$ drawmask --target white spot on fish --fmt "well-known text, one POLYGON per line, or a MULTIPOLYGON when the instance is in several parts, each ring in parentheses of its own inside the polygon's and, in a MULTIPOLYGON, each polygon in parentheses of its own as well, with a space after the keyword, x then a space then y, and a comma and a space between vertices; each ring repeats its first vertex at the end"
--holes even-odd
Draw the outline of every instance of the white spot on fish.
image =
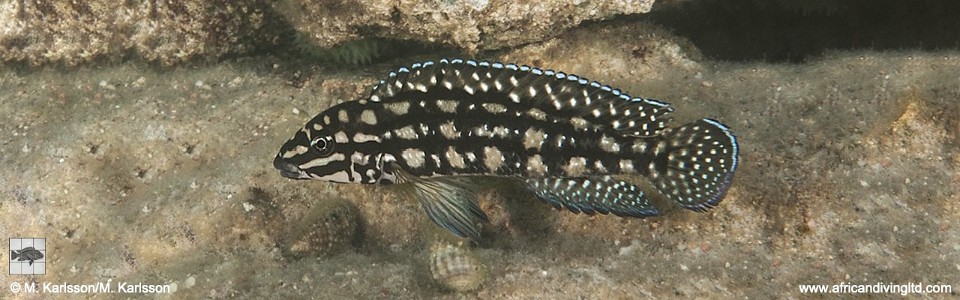
POLYGON ((632 160, 627 159, 625 160, 620 160, 619 165, 621 172, 621 173, 625 173, 630 174, 635 173, 634 166, 632 160))
POLYGON ((431 134, 432 132, 427 124, 421 123, 419 125, 420 133, 426 136, 431 134))
POLYGON ((544 111, 537 108, 533 108, 527 111, 527 115, 537 120, 541 121, 545 121, 547 116, 547 115, 544 111))
POLYGON ((535 154, 529 158, 527 162, 526 169, 529 175, 534 176, 541 176, 546 175, 547 171, 547 167, 543 163, 542 158, 539 154, 535 154))
POLYGON ((356 164, 362 165, 366 165, 369 161, 370 156, 368 155, 364 155, 363 153, 359 152, 355 152, 351 157, 351 161, 356 164))
POLYGON ((449 146, 445 154, 447 160, 452 168, 461 169, 465 169, 466 167, 463 156, 455 150, 454 146, 449 146))
MULTIPOLYGON (((655 156, 659 156, 662 152, 666 150, 667 144, 666 146, 666 142, 662 141, 658 142, 655 148, 653 153, 655 156)), ((700 155, 700 153, 697 154, 700 155)))
POLYGON ((422 84, 417 84, 413 87, 417 90, 421 92, 427 92, 428 89, 426 85, 422 84))
POLYGON ((510 132, 511 131, 507 128, 503 126, 497 126, 493 128, 492 136, 494 137, 507 138, 510 132))
POLYGON ((530 127, 524 134, 524 145, 525 149, 533 149, 540 150, 544 141, 546 138, 546 134, 541 130, 530 127))
POLYGON ((438 108, 443 112, 448 113, 455 113, 458 105, 460 101, 452 100, 438 100, 437 103, 438 108))
POLYGON ((495 173, 503 164, 505 159, 500 150, 495 147, 486 146, 488 147, 484 147, 484 163, 487 168, 488 172, 495 173))
POLYGON ((603 165, 601 160, 596 160, 594 166, 598 173, 607 173, 607 170, 605 166, 603 165))
POLYGON ((334 134, 334 138, 337 143, 345 143, 349 142, 349 138, 347 136, 345 132, 341 131, 334 134))
POLYGON ((418 138, 418 136, 415 130, 412 126, 408 125, 399 129, 395 129, 394 132, 396 136, 402 139, 413 140, 418 138))
POLYGON ((408 102, 391 102, 393 103, 388 103, 384 104, 385 107, 392 112, 397 115, 404 115, 408 113, 409 111, 410 103, 408 102))
POLYGON ((512 92, 508 94, 508 96, 512 101, 516 103, 520 103, 520 99, 519 95, 514 92, 512 92))
POLYGON ((619 143, 617 143, 615 139, 606 135, 603 135, 600 141, 600 146, 604 151, 612 153, 617 153, 620 151, 620 147, 619 143))
POLYGON ((448 122, 440 125, 440 131, 443 136, 448 139, 455 139, 459 138, 461 134, 457 129, 454 124, 452 120, 448 122))
POLYGON ((353 138, 353 142, 357 143, 361 143, 371 141, 378 141, 380 140, 378 136, 360 133, 356 133, 353 138))
POLYGON ((502 113, 507 111, 507 109, 504 105, 497 103, 485 103, 481 105, 489 112, 495 114, 502 113))
POLYGON ((420 168, 424 164, 425 160, 425 154, 421 149, 408 148, 402 151, 401 156, 409 167, 414 168, 420 168))
POLYGON ((284 152, 282 156, 284 158, 290 158, 305 153, 310 150, 309 149, 308 147, 300 145, 299 145, 294 148, 294 149, 284 152))
POLYGON ((582 157, 571 157, 564 169, 568 176, 579 176, 585 173, 586 169, 586 158, 582 157))
POLYGON ((579 117, 572 117, 570 121, 571 124, 575 129, 580 130, 586 129, 590 124, 588 121, 583 118, 579 117))
POLYGON ((372 110, 363 110, 361 113, 360 118, 361 122, 371 125, 376 125, 377 123, 377 118, 375 114, 372 110))
POLYGON ((487 128, 487 125, 482 125, 473 129, 473 134, 476 136, 484 137, 488 137, 492 136, 492 132, 487 128))

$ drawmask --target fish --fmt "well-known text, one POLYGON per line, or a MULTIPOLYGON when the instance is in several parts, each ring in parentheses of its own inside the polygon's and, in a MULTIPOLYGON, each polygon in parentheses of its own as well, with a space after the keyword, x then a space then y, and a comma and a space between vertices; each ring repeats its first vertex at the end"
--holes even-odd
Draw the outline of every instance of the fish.
POLYGON ((281 146, 272 164, 285 178, 359 184, 413 184, 415 197, 431 220, 456 235, 476 241, 480 236, 477 225, 489 219, 476 203, 477 185, 473 177, 488 176, 516 178, 542 202, 578 213, 644 218, 661 214, 643 188, 627 180, 630 175, 649 181, 648 189, 690 210, 703 212, 718 205, 729 190, 739 161, 737 139, 728 127, 717 120, 706 118, 671 127, 671 104, 657 100, 631 96, 623 91, 574 74, 516 64, 464 59, 440 59, 398 68, 379 81, 366 98, 343 102, 318 113, 281 146))
POLYGON ((44 256, 42 252, 38 250, 33 247, 27 247, 17 251, 11 249, 11 260, 24 261, 29 261, 28 265, 33 265, 34 261, 42 259, 44 256))

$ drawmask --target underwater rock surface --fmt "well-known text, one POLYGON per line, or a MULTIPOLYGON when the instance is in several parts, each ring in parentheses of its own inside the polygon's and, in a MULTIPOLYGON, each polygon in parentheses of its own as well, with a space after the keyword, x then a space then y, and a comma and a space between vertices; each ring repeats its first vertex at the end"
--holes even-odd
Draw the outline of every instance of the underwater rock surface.
POLYGON ((74 1, 0 0, 0 62, 21 63, 32 66, 49 65, 74 66, 102 61, 119 61, 132 58, 168 66, 206 61, 266 51, 281 45, 304 49, 327 49, 346 44, 352 47, 360 47, 344 53, 332 52, 333 61, 364 62, 377 53, 353 53, 357 51, 370 51, 370 38, 385 38, 451 46, 475 53, 482 49, 496 49, 534 42, 555 36, 585 21, 607 19, 615 16, 650 12, 654 0, 632 1, 617 0, 599 1, 540 1, 531 3, 508 1, 267 1, 263 0, 223 1, 74 1))
POLYGON ((436 0, 430 1, 345 1, 341 2, 290 0, 280 0, 274 6, 298 30, 307 36, 307 40, 320 47, 332 47, 347 41, 368 37, 375 37, 421 41, 425 43, 439 43, 463 49, 470 53, 475 53, 479 50, 499 49, 543 40, 560 34, 566 29, 574 27, 585 21, 607 19, 620 15, 648 13, 651 9, 655 0, 555 1, 489 1, 485 0, 453 1, 436 0))
POLYGON ((229 1, 170 1, 164 0, 142 1, 82 1, 0 0, 0 62, 18 62, 34 66, 47 64, 73 66, 101 60, 116 61, 132 56, 148 61, 166 65, 217 59, 223 56, 247 54, 278 44, 282 31, 281 18, 275 14, 266 2, 257 0, 229 1))

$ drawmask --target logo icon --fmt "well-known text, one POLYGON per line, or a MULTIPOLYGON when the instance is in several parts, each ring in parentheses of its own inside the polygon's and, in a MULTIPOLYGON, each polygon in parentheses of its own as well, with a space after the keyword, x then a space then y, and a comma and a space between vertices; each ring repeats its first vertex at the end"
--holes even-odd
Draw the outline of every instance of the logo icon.
POLYGON ((10 256, 9 263, 9 274, 14 275, 34 275, 45 274, 46 264, 46 245, 45 238, 10 238, 9 243, 10 256))

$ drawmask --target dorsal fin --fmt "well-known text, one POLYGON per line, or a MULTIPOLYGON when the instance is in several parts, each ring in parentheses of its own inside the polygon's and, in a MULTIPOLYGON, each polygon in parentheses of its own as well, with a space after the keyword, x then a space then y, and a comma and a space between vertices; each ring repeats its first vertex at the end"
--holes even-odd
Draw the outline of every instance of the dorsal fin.
POLYGON ((386 79, 375 85, 369 100, 374 102, 389 101, 407 93, 421 94, 427 98, 431 95, 436 98, 449 97, 451 93, 469 96, 482 95, 484 99, 497 99, 505 102, 536 107, 551 115, 568 118, 579 117, 591 124, 611 127, 626 135, 641 136, 658 136, 670 120, 666 115, 673 110, 668 103, 631 96, 619 90, 576 75, 530 67, 525 65, 507 64, 495 62, 454 59, 442 59, 436 62, 429 61, 400 68, 389 73, 386 79))

